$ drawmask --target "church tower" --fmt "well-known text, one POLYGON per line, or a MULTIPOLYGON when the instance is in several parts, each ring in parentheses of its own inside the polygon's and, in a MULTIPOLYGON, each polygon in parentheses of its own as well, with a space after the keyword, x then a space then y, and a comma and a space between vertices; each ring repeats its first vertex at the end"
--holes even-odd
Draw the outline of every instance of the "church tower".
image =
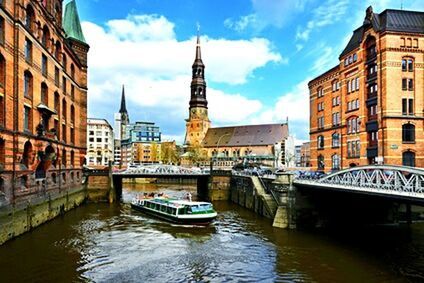
POLYGON ((115 139, 120 140, 125 139, 126 129, 126 128, 129 123, 129 116, 128 112, 126 108, 125 91, 124 85, 122 88, 121 103, 120 109, 118 113, 115 113, 115 131, 116 131, 115 135, 115 139))
POLYGON ((208 112, 206 94, 206 85, 204 73, 205 67, 202 61, 201 56, 200 39, 198 33, 197 38, 196 53, 195 60, 192 67, 191 95, 189 105, 189 117, 186 121, 186 128, 185 145, 190 146, 201 144, 211 123, 208 117, 208 112))

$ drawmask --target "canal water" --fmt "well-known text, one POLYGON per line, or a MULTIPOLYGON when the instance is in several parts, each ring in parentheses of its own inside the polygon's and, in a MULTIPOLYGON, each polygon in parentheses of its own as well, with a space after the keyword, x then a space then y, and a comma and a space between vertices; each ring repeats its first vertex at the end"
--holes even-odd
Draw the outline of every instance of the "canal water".
MULTIPOLYGON (((378 227, 349 231, 289 231, 272 228, 270 221, 229 202, 215 202, 214 205, 219 214, 215 222, 207 227, 182 227, 149 217, 131 209, 128 204, 86 204, 0 247, 0 282, 424 282, 424 224, 414 224, 411 228, 395 226, 378 227)), ((182 197, 190 190, 195 195, 195 186, 140 185, 127 186, 124 195, 124 202, 128 202, 135 194, 143 192, 164 192, 171 196, 182 197)))

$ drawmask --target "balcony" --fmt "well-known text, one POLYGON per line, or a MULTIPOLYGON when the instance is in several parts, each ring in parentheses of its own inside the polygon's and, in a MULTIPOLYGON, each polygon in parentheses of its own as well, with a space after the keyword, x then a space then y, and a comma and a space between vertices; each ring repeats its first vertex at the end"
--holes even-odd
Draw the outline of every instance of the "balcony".
POLYGON ((374 62, 377 58, 377 53, 375 52, 371 52, 373 53, 368 54, 366 58, 366 65, 367 65, 374 62))
POLYGON ((373 158, 378 156, 378 146, 374 145, 374 146, 369 145, 371 146, 367 147, 367 158, 373 158))
POLYGON ((374 121, 370 121, 366 122, 366 131, 369 132, 374 132, 378 131, 378 121, 376 120, 372 120, 374 121))
POLYGON ((369 100, 370 99, 376 97, 377 97, 378 92, 376 91, 372 92, 368 92, 367 96, 369 100))
POLYGON ((377 72, 372 73, 374 74, 368 74, 367 77, 367 81, 365 82, 369 83, 375 81, 377 78, 377 72))
POLYGON ((366 101, 366 103, 367 107, 373 106, 378 104, 377 103, 378 100, 376 95, 375 95, 371 97, 369 97, 366 101))

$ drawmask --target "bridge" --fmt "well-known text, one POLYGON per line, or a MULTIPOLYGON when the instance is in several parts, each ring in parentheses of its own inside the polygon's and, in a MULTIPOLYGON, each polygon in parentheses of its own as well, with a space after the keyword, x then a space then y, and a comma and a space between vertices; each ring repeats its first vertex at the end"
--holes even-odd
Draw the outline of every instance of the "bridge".
POLYGON ((205 176, 210 175, 210 173, 203 170, 199 170, 172 165, 155 164, 153 165, 146 165, 134 167, 131 167, 123 171, 114 172, 113 175, 115 176, 119 176, 127 178, 143 178, 166 177, 171 177, 169 178, 178 177, 182 177, 193 178, 205 176))
POLYGON ((412 167, 381 165, 373 165, 369 166, 355 167, 335 172, 318 179, 306 178, 299 177, 294 180, 293 184, 297 187, 305 187, 313 189, 323 189, 381 196, 406 200, 424 204, 424 170, 412 167))

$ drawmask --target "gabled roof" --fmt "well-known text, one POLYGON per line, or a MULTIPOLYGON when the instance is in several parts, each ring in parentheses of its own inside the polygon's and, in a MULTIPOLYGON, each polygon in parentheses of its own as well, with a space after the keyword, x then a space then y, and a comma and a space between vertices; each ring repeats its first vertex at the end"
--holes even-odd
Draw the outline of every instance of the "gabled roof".
POLYGON ((424 34, 424 12, 414 11, 398 10, 388 9, 379 14, 372 12, 372 7, 369 7, 363 25, 355 30, 349 42, 339 57, 342 57, 360 46, 365 30, 369 27, 373 28, 376 32, 381 32, 389 31, 396 32, 419 33, 424 34))
POLYGON ((63 27, 66 33, 67 38, 70 38, 75 39, 81 42, 86 44, 86 41, 82 31, 81 25, 75 0, 72 0, 66 4, 65 9, 63 21, 63 27))
POLYGON ((213 147, 221 146, 238 147, 245 146, 272 145, 281 142, 288 137, 289 133, 287 124, 267 124, 263 125, 258 125, 236 126, 231 127, 209 128, 202 143, 204 147, 213 147))

